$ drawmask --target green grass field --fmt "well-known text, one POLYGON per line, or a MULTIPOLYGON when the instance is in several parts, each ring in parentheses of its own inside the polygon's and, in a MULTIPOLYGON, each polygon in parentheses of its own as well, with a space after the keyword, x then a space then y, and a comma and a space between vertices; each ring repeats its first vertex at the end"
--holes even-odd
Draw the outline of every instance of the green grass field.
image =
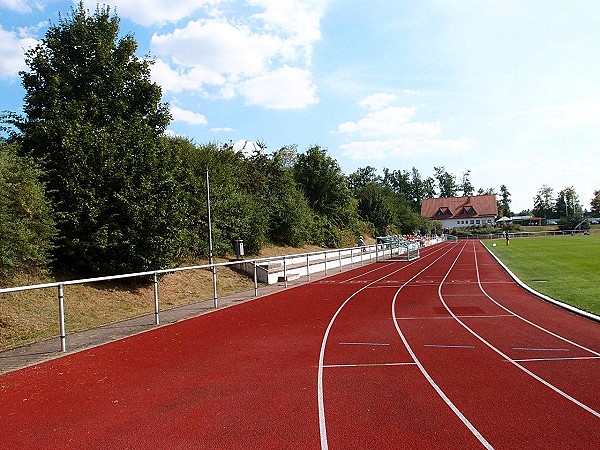
POLYGON ((589 312, 600 315, 600 234, 594 234, 585 236, 563 236, 524 238, 510 239, 510 245, 506 245, 504 240, 493 240, 483 242, 517 276, 526 284, 541 293, 589 312))

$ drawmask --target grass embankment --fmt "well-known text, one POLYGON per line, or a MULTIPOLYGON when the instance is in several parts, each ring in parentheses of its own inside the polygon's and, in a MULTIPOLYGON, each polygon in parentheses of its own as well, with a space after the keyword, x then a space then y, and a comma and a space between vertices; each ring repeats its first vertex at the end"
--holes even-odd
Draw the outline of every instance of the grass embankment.
POLYGON ((557 236, 511 239, 509 246, 505 245, 505 240, 492 240, 484 242, 510 269, 517 276, 526 284, 541 293, 586 311, 600 315, 600 233, 591 235, 563 236, 557 236), (494 248, 493 243, 498 244, 494 248))
MULTIPOLYGON (((102 325, 154 312, 154 296, 152 283, 131 279, 126 279, 121 281, 65 286, 65 318, 67 333, 89 329, 102 325)), ((0 351, 59 335, 57 288, 46 288, 0 295, 0 351)), ((212 274, 208 269, 179 272, 162 277, 159 282, 159 294, 161 310, 205 300, 213 299, 212 274)), ((217 271, 218 297, 253 289, 253 279, 221 266, 217 271)), ((303 248, 267 247, 261 253, 261 257, 318 251, 320 247, 308 246, 303 248)), ((54 282, 50 279, 21 278, 13 281, 10 286, 21 286, 54 282)), ((206 264, 206 261, 200 261, 196 264, 206 264)))

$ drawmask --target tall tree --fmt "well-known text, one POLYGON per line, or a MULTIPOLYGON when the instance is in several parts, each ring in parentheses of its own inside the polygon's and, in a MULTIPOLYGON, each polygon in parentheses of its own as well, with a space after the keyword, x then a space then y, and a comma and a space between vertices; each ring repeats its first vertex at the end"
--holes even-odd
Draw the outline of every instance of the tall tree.
POLYGON ((510 208, 511 198, 511 194, 505 185, 500 185, 500 199, 496 202, 498 202, 498 213, 500 217, 504 216, 509 217, 513 215, 513 214, 510 208))
POLYGON ((470 180, 470 176, 471 170, 466 170, 468 171, 464 172, 462 176, 461 189, 463 192, 463 196, 470 196, 474 194, 475 189, 470 180))
POLYGON ((376 168, 369 166, 362 168, 358 168, 355 172, 347 176, 348 181, 348 185, 351 190, 355 195, 368 184, 374 182, 378 182, 380 179, 377 174, 376 168))
POLYGON ((533 198, 534 206, 532 211, 534 215, 547 219, 553 217, 553 201, 554 189, 546 185, 543 185, 538 191, 535 197, 533 198))
POLYGON ((600 217, 600 190, 595 190, 593 194, 594 196, 590 203, 591 209, 590 214, 595 217, 600 217))
POLYGON ((316 145, 310 148, 303 154, 298 155, 294 170, 296 180, 303 191, 312 209, 319 214, 327 217, 337 225, 342 226, 347 223, 348 206, 351 202, 351 195, 345 178, 336 160, 328 155, 327 151, 316 145))
POLYGON ((49 193, 55 206, 59 236, 57 255, 61 263, 97 273, 110 273, 151 269, 171 265, 179 252, 177 234, 178 227, 177 188, 171 173, 176 160, 160 144, 159 138, 170 122, 168 106, 161 103, 161 88, 150 81, 150 62, 136 58, 137 43, 130 34, 119 39, 119 19, 106 7, 96 9, 91 15, 80 2, 71 15, 50 26, 43 40, 34 48, 25 53, 29 71, 20 72, 26 93, 24 110, 27 118, 16 123, 22 133, 23 151, 40 162, 46 175, 49 193))
POLYGON ((458 186, 456 181, 456 177, 452 174, 448 173, 443 166, 438 167, 434 167, 434 177, 437 182, 439 194, 439 198, 456 197, 458 190, 458 186))
POLYGON ((566 187, 559 192, 555 202, 554 208, 559 218, 560 217, 568 217, 575 216, 577 217, 582 216, 582 208, 575 190, 573 187, 566 187))

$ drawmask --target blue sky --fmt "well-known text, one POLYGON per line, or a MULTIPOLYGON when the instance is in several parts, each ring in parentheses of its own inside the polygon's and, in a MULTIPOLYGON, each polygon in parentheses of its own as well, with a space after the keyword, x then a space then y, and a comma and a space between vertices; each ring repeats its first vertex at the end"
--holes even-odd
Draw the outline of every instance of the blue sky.
MULTIPOLYGON (((121 18, 121 32, 133 34, 139 45, 139 57, 149 54, 155 59, 151 78, 161 86, 174 118, 169 132, 192 138, 196 143, 265 141, 270 151, 295 143, 302 152, 315 143, 327 149, 347 174, 367 165, 393 170, 417 168, 423 177, 433 175, 433 166, 443 166, 459 179, 467 169, 475 189, 506 186, 511 194, 513 212, 533 207, 532 199, 543 184, 554 188, 555 194, 566 187, 574 187, 584 208, 588 208, 594 191, 600 188, 600 4, 595 0, 248 0, 107 0, 121 18)), ((23 51, 43 37, 50 21, 58 24, 58 13, 67 16, 75 2, 68 0, 0 0, 0 110, 20 111, 24 100, 18 70, 24 70, 23 51)), ((98 2, 85 0, 85 5, 93 12, 98 2)))

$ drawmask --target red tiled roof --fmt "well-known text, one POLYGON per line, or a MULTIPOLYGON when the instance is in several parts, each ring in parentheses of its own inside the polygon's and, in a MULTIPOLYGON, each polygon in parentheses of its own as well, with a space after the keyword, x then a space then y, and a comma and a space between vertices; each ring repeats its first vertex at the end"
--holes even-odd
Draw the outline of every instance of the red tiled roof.
POLYGON ((495 195, 482 195, 478 196, 472 196, 445 198, 423 199, 421 210, 421 215, 428 218, 441 220, 445 219, 460 218, 485 217, 496 217, 498 214, 497 204, 495 195))

